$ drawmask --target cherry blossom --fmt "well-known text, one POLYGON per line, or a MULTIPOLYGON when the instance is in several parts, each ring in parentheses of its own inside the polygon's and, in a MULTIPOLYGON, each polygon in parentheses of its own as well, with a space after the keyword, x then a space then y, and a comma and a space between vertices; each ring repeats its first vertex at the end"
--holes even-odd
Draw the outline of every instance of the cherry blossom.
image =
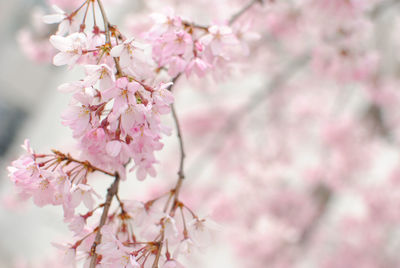
MULTIPOLYGON (((239 267, 399 267, 398 227, 400 218, 396 208, 400 204, 398 154, 399 127, 398 58, 395 53, 399 44, 393 30, 383 26, 392 21, 387 10, 396 18, 398 11, 392 1, 254 1, 195 1, 189 4, 155 0, 145 1, 139 11, 127 15, 128 27, 113 24, 108 17, 112 1, 74 1, 52 0, 58 6, 41 20, 59 27, 40 26, 44 33, 38 41, 33 32, 25 31, 20 36, 20 44, 31 58, 53 59, 53 65, 75 67, 82 76, 57 87, 71 99, 62 116, 62 123, 70 128, 77 150, 73 152, 52 151, 37 154, 26 140, 23 154, 8 167, 10 177, 21 199, 31 199, 36 206, 54 205, 64 209, 64 221, 70 232, 69 239, 56 246, 67 263, 85 267, 184 267, 183 263, 195 268, 196 262, 190 259, 207 246, 221 245, 239 267), (152 185, 150 190, 134 189, 126 197, 118 190, 133 180, 142 185, 152 185), (168 156, 157 153, 169 145, 165 136, 176 134, 178 147, 167 148, 168 156), (39 47, 44 40, 58 50, 57 54, 39 47), (105 184, 106 192, 97 191, 97 183, 105 184), (175 8, 162 11, 160 7, 170 4, 175 8), (198 217, 202 208, 209 217, 198 217)), ((199 255, 204 267, 215 265, 212 259, 199 255)))

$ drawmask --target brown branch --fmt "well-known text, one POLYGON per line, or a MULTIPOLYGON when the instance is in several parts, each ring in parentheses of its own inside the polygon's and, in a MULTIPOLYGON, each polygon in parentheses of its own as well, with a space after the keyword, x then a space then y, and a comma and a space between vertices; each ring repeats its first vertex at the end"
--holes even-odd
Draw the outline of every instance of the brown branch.
MULTIPOLYGON (((180 157, 178 175, 178 180, 174 189, 172 190, 174 195, 174 204, 172 208, 173 210, 178 200, 180 188, 181 188, 182 182, 185 177, 184 172, 184 161, 186 156, 185 153, 183 139, 182 133, 178 117, 176 111, 174 103, 171 104, 171 109, 173 118, 177 132, 177 135, 179 143, 180 153, 180 157)), ((168 90, 172 92, 174 86, 176 82, 180 77, 183 73, 180 73, 172 79, 172 84, 168 88, 168 90)))
MULTIPOLYGON (((162 228, 160 241, 157 247, 157 253, 155 259, 153 263, 152 268, 158 268, 158 265, 161 254, 162 249, 163 245, 164 235, 164 229, 163 230, 162 228)), ((164 228, 164 226, 162 227, 164 228)))
POLYGON ((178 175, 180 180, 183 180, 185 176, 184 175, 184 167, 185 153, 183 141, 182 132, 175 108, 175 107, 173 104, 171 108, 172 109, 172 113, 174 121, 176 126, 178 141, 179 141, 180 155, 180 161, 178 175))
POLYGON ((388 142, 394 144, 398 143, 395 137, 391 132, 391 130, 387 123, 385 119, 384 110, 384 109, 376 104, 372 103, 369 103, 361 117, 361 119, 366 125, 369 129, 372 134, 373 135, 374 135, 378 134, 388 142))
POLYGON ((60 161, 64 161, 77 163, 85 167, 89 172, 94 171, 98 171, 110 176, 114 176, 116 175, 112 173, 98 167, 94 166, 88 161, 82 161, 75 159, 68 154, 65 154, 57 150, 54 150, 53 148, 52 152, 57 156, 60 161))
POLYGON ((247 4, 240 10, 231 17, 229 21, 229 25, 231 25, 236 21, 248 10, 254 5, 257 3, 263 4, 264 1, 262 0, 252 0, 247 4))
POLYGON ((97 230, 96 236, 91 248, 91 253, 92 255, 90 264, 90 268, 95 268, 97 263, 97 258, 98 256, 96 252, 96 248, 101 242, 102 235, 101 234, 101 228, 105 225, 113 197, 118 194, 118 189, 120 178, 119 174, 117 172, 115 175, 115 179, 111 186, 108 188, 107 193, 106 202, 105 200, 103 211, 100 220, 99 226, 96 228, 97 230))
MULTIPOLYGON (((171 190, 171 192, 174 196, 174 200, 169 215, 173 215, 179 203, 179 195, 182 184, 185 177, 184 172, 184 167, 185 153, 183 140, 182 133, 178 117, 175 108, 174 103, 172 103, 171 106, 172 115, 174 120, 177 132, 177 135, 179 143, 180 153, 180 157, 178 175, 178 179, 174 189, 171 190)), ((162 228, 161 232, 161 236, 157 250, 157 254, 152 266, 152 268, 157 268, 159 261, 163 245, 164 234, 164 230, 162 228)), ((176 82, 183 73, 180 73, 172 79, 173 84, 170 85, 167 89, 172 92, 174 86, 176 82)), ((169 202, 170 198, 169 197, 166 207, 166 209, 169 202)))
POLYGON ((321 184, 316 185, 313 191, 312 195, 315 201, 316 205, 316 213, 313 218, 310 224, 303 231, 297 244, 300 248, 305 248, 307 243, 310 241, 313 235, 317 230, 320 223, 327 212, 329 207, 329 204, 333 198, 333 193, 331 189, 327 186, 321 183, 321 184))
POLYGON ((179 202, 179 197, 180 191, 183 181, 185 177, 184 170, 184 166, 185 156, 186 158, 183 140, 182 133, 179 121, 174 105, 172 104, 171 106, 173 118, 176 126, 178 141, 179 141, 180 155, 180 161, 178 173, 178 179, 175 187, 173 191, 174 191, 174 199, 170 214, 174 215, 175 211, 178 206, 179 202))
POLYGON ((206 31, 207 33, 209 26, 202 25, 195 23, 190 22, 183 20, 182 23, 185 27, 195 28, 206 31))
MULTIPOLYGON (((111 47, 111 36, 109 28, 110 24, 111 25, 108 19, 102 3, 101 0, 97 0, 97 2, 101 12, 104 24, 105 35, 106 37, 106 41, 109 45, 110 49, 111 47)), ((122 75, 123 73, 119 63, 119 58, 113 57, 117 71, 117 74, 122 75)))

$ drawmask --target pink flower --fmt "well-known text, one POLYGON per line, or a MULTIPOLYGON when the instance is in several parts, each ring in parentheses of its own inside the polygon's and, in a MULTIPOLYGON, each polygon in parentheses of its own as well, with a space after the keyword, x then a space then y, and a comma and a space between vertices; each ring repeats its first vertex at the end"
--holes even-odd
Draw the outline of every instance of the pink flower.
POLYGON ((121 44, 113 47, 110 52, 110 55, 114 57, 120 57, 120 63, 122 67, 126 67, 130 66, 133 62, 137 60, 141 62, 143 61, 144 54, 143 56, 143 54, 146 47, 145 45, 136 41, 134 41, 134 38, 130 38, 125 41, 121 44))
POLYGON ((8 166, 9 176, 14 183, 20 191, 21 197, 28 198, 32 195, 32 192, 34 188, 33 184, 38 180, 41 175, 41 172, 38 164, 36 163, 34 155, 29 143, 29 140, 25 140, 23 148, 27 151, 27 154, 23 155, 18 159, 12 162, 11 166, 8 166))
POLYGON ((66 265, 71 265, 75 266, 76 258, 76 248, 75 248, 70 245, 66 246, 67 245, 63 245, 56 243, 52 243, 52 245, 63 252, 63 256, 62 263, 66 265))
POLYGON ((152 162, 148 161, 145 160, 147 159, 141 159, 143 160, 139 163, 138 168, 136 174, 138 180, 144 180, 148 174, 153 177, 157 176, 156 175, 156 172, 152 164, 152 162))
POLYGON ((81 142, 81 146, 90 154, 97 156, 99 156, 104 153, 104 149, 106 144, 106 136, 105 132, 103 128, 96 128, 87 132, 82 138, 81 142))
POLYGON ((168 9, 167 11, 167 15, 156 13, 152 14, 151 16, 152 18, 155 22, 155 24, 152 28, 149 33, 149 38, 159 37, 162 34, 168 31, 172 31, 182 26, 182 20, 179 16, 175 16, 173 9, 168 9))
POLYGON ((169 60, 168 64, 169 64, 168 70, 168 74, 172 77, 174 77, 178 75, 180 73, 184 71, 187 65, 188 64, 186 60, 185 60, 180 56, 172 56, 169 60))
POLYGON ((55 14, 47 15, 43 16, 43 22, 48 24, 52 24, 59 23, 58 29, 56 33, 56 35, 58 35, 62 36, 68 33, 76 32, 79 28, 79 23, 72 17, 68 17, 66 13, 56 5, 52 6, 56 13, 55 14))
POLYGON ((32 198, 33 196, 33 201, 37 206, 41 207, 48 204, 52 204, 54 202, 55 196, 56 191, 54 183, 54 179, 51 173, 49 172, 41 171, 41 175, 39 177, 32 186, 34 187, 33 189, 32 198))
POLYGON ((102 97, 106 100, 114 99, 113 110, 113 116, 117 117, 127 109, 129 104, 132 105, 137 103, 137 100, 135 94, 138 90, 142 88, 140 84, 136 82, 129 82, 125 76, 116 80, 115 86, 103 92, 102 93, 102 97))
POLYGON ((160 86, 152 93, 154 103, 153 105, 153 109, 157 111, 157 112, 161 114, 165 114, 170 112, 170 105, 174 102, 174 98, 172 93, 167 89, 172 85, 172 81, 171 83, 161 83, 160 86))
POLYGON ((90 129, 91 125, 90 123, 91 117, 91 113, 90 109, 86 106, 70 106, 62 115, 63 122, 61 122, 65 125, 70 126, 73 131, 74 138, 75 137, 81 137, 86 132, 90 129))
POLYGON ((202 59, 198 57, 196 57, 190 61, 185 71, 186 75, 186 76, 190 76, 193 70, 195 72, 197 76, 202 77, 205 75, 207 69, 212 68, 210 67, 212 66, 202 59))
POLYGON ((113 71, 109 66, 105 64, 100 64, 102 65, 85 65, 85 70, 87 75, 83 82, 86 86, 94 86, 99 80, 99 89, 101 90, 105 90, 110 88, 114 85, 115 81, 115 76, 113 71))
POLYGON ((175 258, 176 258, 181 255, 190 255, 192 252, 195 246, 195 245, 191 239, 189 238, 185 238, 184 240, 180 241, 178 246, 173 254, 175 258))
POLYGON ((68 226, 71 231, 74 232, 75 236, 79 236, 82 232, 86 224, 86 222, 85 218, 80 215, 75 215, 71 220, 70 218, 69 224, 68 226))
POLYGON ((76 207, 83 201, 84 205, 90 210, 92 210, 95 202, 93 196, 94 195, 100 198, 100 196, 94 191, 90 185, 82 184, 77 184, 79 185, 74 185, 71 190, 72 194, 72 200, 71 202, 74 207, 76 207))
POLYGON ((60 92, 67 93, 71 93, 84 92, 86 87, 85 83, 82 81, 77 81, 70 83, 66 83, 62 84, 57 88, 60 92))
POLYGON ((116 157, 120 152, 122 147, 121 142, 117 140, 113 140, 113 141, 108 142, 106 146, 106 150, 108 154, 112 157, 116 157))
POLYGON ((53 65, 59 66, 67 64, 68 66, 72 67, 88 49, 88 41, 84 33, 74 33, 66 37, 64 37, 57 35, 53 35, 50 37, 50 41, 53 46, 61 52, 54 56, 53 61, 53 65))
POLYGON ((251 31, 251 24, 249 21, 243 24, 235 24, 236 27, 234 29, 234 34, 240 44, 242 50, 245 56, 249 55, 250 53, 249 43, 251 43, 260 39, 261 39, 261 35, 259 33, 251 31))
POLYGON ((134 256, 129 253, 132 251, 129 247, 124 246, 122 242, 115 237, 115 231, 112 226, 106 225, 102 227, 101 232, 103 236, 102 243, 97 246, 98 253, 102 255, 101 263, 103 267, 108 267, 112 268, 117 267, 132 268, 138 268, 141 266, 137 262, 134 256))
POLYGON ((213 237, 214 236, 216 231, 220 229, 220 227, 214 222, 209 219, 193 219, 192 221, 187 224, 188 232, 190 237, 194 242, 197 246, 204 247, 210 245, 211 242, 213 237))
POLYGON ((211 51, 214 56, 224 56, 225 48, 228 46, 230 46, 238 44, 238 42, 233 33, 231 28, 227 26, 220 26, 214 25, 208 28, 209 33, 205 36, 200 39, 201 42, 210 47, 211 51))
POLYGON ((171 55, 181 55, 185 54, 186 50, 192 48, 192 43, 193 43, 191 35, 190 35, 186 32, 182 30, 180 30, 176 32, 168 33, 164 34, 162 40, 164 43, 163 49, 162 53, 164 57, 167 57, 171 55))
POLYGON ((170 242, 177 238, 179 234, 175 219, 174 218, 167 215, 164 219, 164 231, 165 239, 169 240, 170 242))

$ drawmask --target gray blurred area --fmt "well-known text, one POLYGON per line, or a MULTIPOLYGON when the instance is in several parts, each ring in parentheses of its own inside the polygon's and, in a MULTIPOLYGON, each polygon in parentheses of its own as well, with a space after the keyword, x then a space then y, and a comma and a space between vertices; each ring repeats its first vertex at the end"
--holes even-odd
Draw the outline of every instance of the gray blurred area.
POLYGON ((49 240, 56 235, 59 229, 50 209, 43 210, 7 209, 3 205, 10 194, 14 191, 9 182, 6 171, 6 167, 12 159, 16 158, 21 151, 17 144, 21 144, 26 137, 32 137, 37 140, 45 141, 56 130, 42 123, 52 118, 54 124, 59 124, 58 113, 49 114, 45 104, 51 99, 54 104, 58 102, 53 98, 55 86, 54 81, 59 70, 47 64, 37 64, 26 58, 17 44, 16 35, 19 30, 30 23, 30 14, 34 6, 42 5, 44 1, 22 0, 0 0, 0 121, 0 232, 2 236, 0 243, 0 268, 12 267, 18 258, 32 258, 37 255, 42 256, 49 240), (43 136, 33 134, 39 131, 40 128, 43 136))
POLYGON ((45 65, 37 65, 26 58, 19 49, 16 39, 16 33, 24 26, 29 25, 30 12, 34 6, 42 3, 42 1, 23 0, 14 1, 0 0, 0 34, 1 38, 0 47, 1 54, 0 61, 0 157, 4 158, 12 143, 16 141, 18 131, 23 125, 26 119, 33 115, 36 105, 47 96, 49 78, 52 79, 52 67, 45 65))

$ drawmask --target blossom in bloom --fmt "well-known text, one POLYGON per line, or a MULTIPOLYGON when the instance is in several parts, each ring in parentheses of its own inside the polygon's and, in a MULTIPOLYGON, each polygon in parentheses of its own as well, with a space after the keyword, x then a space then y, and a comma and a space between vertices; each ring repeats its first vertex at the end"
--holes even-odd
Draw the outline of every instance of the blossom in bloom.
POLYGON ((71 127, 73 131, 74 136, 76 137, 80 137, 85 134, 85 132, 89 130, 90 128, 91 113, 92 113, 88 106, 70 106, 62 115, 63 120, 63 124, 71 127))
POLYGON ((96 85, 97 82, 99 82, 99 89, 101 90, 105 90, 111 88, 114 84, 115 80, 115 76, 112 69, 107 65, 105 64, 101 64, 99 65, 85 65, 85 70, 87 75, 84 80, 83 83, 87 86, 92 86, 96 85))
POLYGON ((139 268, 140 266, 133 255, 129 254, 132 250, 128 247, 124 246, 121 241, 116 238, 114 231, 112 226, 107 225, 102 227, 103 242, 98 246, 98 253, 102 255, 101 263, 103 267, 108 267, 112 268, 116 267, 139 268))
POLYGON ((70 265, 75 266, 76 260, 76 248, 70 245, 64 245, 56 243, 52 243, 52 245, 63 252, 63 256, 62 263, 66 265, 70 265))
POLYGON ((198 57, 196 57, 190 61, 185 71, 186 75, 189 77, 193 70, 195 72, 197 76, 202 77, 206 74, 206 70, 207 70, 212 66, 202 59, 198 57))
POLYGON ((128 68, 130 72, 136 75, 145 74, 147 73, 139 69, 147 69, 148 64, 145 50, 148 49, 146 45, 137 41, 133 38, 131 38, 126 40, 121 44, 115 46, 110 50, 110 55, 114 57, 119 57, 120 61, 121 68, 128 68))
POLYGON ((222 26, 214 25, 208 28, 209 33, 200 39, 201 42, 210 47, 211 51, 214 56, 220 56, 224 57, 225 55, 225 49, 230 46, 238 44, 236 37, 235 37, 231 28, 227 26, 222 26))
POLYGON ((71 190, 72 194, 72 202, 73 206, 77 206, 83 201, 84 205, 90 210, 92 210, 95 202, 93 196, 94 195, 100 198, 100 196, 94 191, 90 185, 80 184, 76 185, 74 185, 71 190))
POLYGON ((80 215, 74 215, 72 219, 70 219, 69 224, 68 226, 70 230, 74 232, 75 235, 77 236, 81 234, 86 224, 86 222, 85 218, 80 215))
POLYGON ((60 51, 59 53, 54 56, 53 61, 53 65, 59 66, 67 64, 68 66, 72 67, 88 49, 88 41, 84 33, 73 33, 65 37, 57 35, 53 35, 50 37, 50 41, 53 46, 60 51))
POLYGON ((130 82, 125 76, 116 80, 115 86, 107 90, 102 93, 102 97, 106 100, 114 99, 113 110, 113 116, 118 117, 121 113, 127 109, 129 104, 133 105, 137 103, 137 99, 135 93, 142 87, 139 83, 135 82, 130 82))
POLYGON ((66 13, 66 12, 61 9, 56 5, 52 5, 55 12, 55 14, 47 15, 43 16, 43 22, 49 24, 59 24, 58 29, 56 33, 56 35, 60 35, 62 36, 68 33, 71 33, 77 30, 78 30, 78 25, 79 25, 76 20, 72 17, 69 17, 66 13))

